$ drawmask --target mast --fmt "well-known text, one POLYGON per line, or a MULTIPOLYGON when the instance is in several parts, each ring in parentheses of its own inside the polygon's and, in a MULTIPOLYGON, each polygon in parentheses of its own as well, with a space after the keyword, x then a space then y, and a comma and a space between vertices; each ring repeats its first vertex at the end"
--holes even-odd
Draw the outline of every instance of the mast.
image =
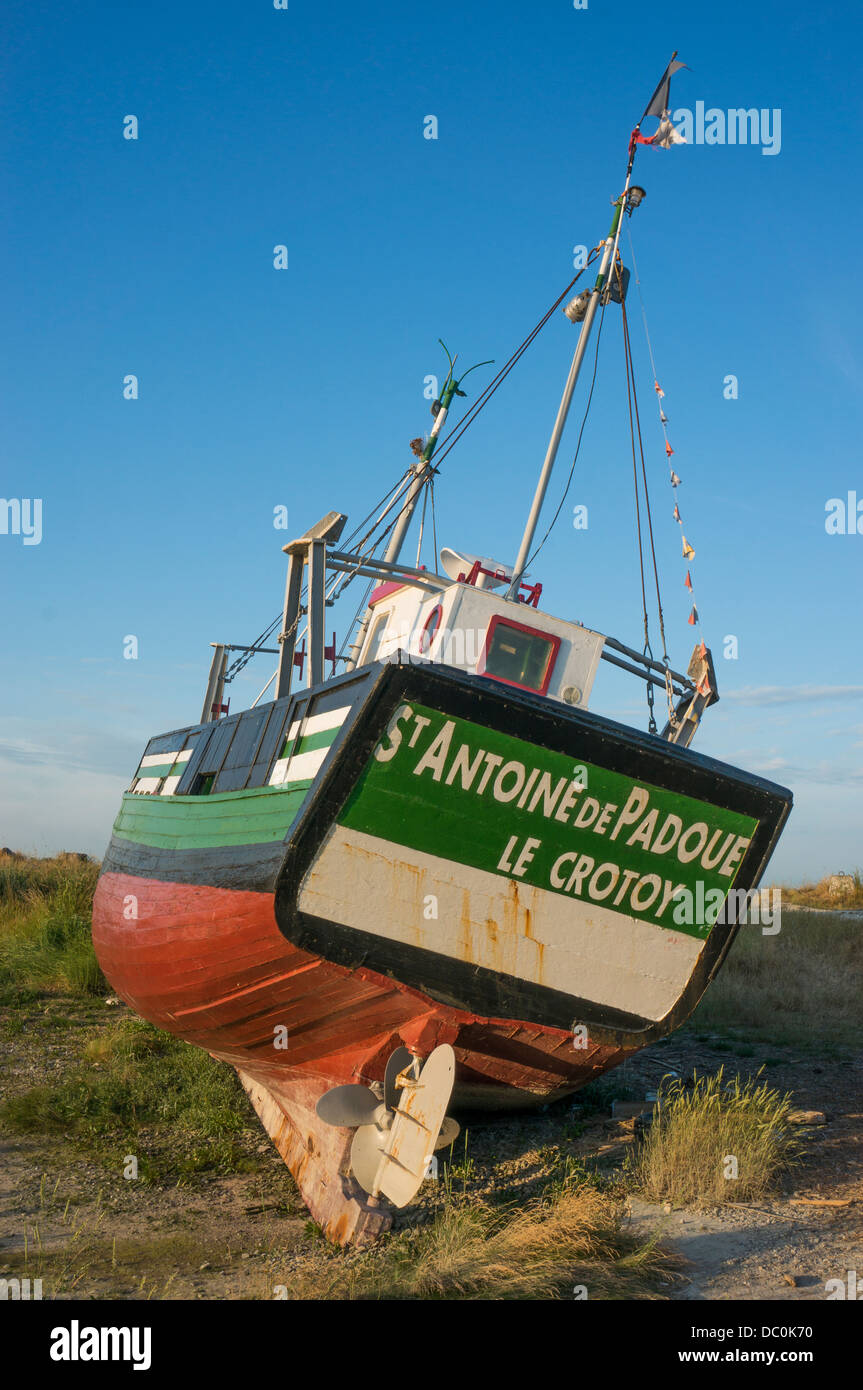
MULTIPOLYGON (((430 480, 434 472, 431 461, 439 439, 441 430, 454 396, 464 396, 465 392, 461 389, 461 381, 477 367, 490 364, 486 362, 477 363, 456 379, 454 375, 455 360, 450 355, 443 341, 439 339, 448 358, 449 368, 443 391, 433 405, 434 423, 427 442, 413 468, 413 476, 383 558, 385 564, 392 566, 396 564, 422 489, 430 480)), ((372 612, 368 607, 352 644, 345 668, 346 672, 354 669, 366 637, 372 612)))
POLYGON ((631 188, 631 178, 636 149, 639 143, 656 145, 667 148, 673 143, 683 142, 683 138, 674 128, 669 116, 670 80, 674 73, 685 66, 677 57, 676 49, 641 118, 633 130, 630 138, 626 178, 623 191, 615 203, 611 226, 606 239, 598 276, 591 292, 574 356, 526 525, 507 598, 517 599, 521 580, 529 558, 538 521, 578 377, 599 303, 606 288, 609 263, 616 253, 623 213, 636 207, 644 195, 643 189, 631 188), (652 137, 641 136, 641 125, 647 116, 659 116, 660 127, 652 137))
MULTIPOLYGON (((438 407, 428 441, 413 468, 413 478, 410 484, 383 558, 388 565, 396 564, 422 489, 429 481, 432 473, 431 460, 453 396, 457 394, 464 395, 453 375, 454 361, 450 358, 450 368, 444 388, 438 401, 434 403, 438 407)), ((354 669, 365 640, 372 612, 372 608, 367 608, 351 647, 345 667, 346 672, 354 669)))
POLYGON ((615 202, 611 225, 605 243, 599 271, 590 295, 569 373, 540 474, 515 565, 511 583, 506 595, 509 600, 517 599, 522 576, 527 565, 540 515, 574 392, 588 344, 596 313, 607 281, 609 263, 616 251, 622 217, 629 200, 631 176, 635 150, 634 144, 630 154, 624 190, 615 202))

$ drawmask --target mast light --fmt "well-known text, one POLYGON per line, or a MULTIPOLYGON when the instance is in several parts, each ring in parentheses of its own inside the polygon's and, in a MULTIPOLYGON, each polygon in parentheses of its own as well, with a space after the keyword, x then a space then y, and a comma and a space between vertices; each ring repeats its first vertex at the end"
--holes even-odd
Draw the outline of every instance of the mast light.
POLYGON ((626 211, 631 216, 634 209, 639 206, 646 195, 646 190, 642 187, 637 185, 633 185, 628 189, 626 204, 626 211))

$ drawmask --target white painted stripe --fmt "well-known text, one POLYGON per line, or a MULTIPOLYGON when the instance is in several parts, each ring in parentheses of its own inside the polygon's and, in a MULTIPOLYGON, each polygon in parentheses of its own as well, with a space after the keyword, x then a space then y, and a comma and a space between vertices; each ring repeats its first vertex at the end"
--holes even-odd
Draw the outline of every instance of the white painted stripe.
POLYGON ((381 937, 415 946, 655 1020, 663 1019, 682 994, 705 943, 697 938, 587 902, 336 826, 302 882, 298 905, 301 911, 381 937), (424 910, 430 893, 437 898, 437 919, 427 921, 424 910))
POLYGON ((161 791, 161 795, 171 795, 175 793, 178 784, 181 779, 182 774, 166 778, 161 791))
POLYGON ((279 785, 287 781, 299 781, 311 779, 316 775, 330 750, 328 746, 301 754, 289 759, 281 759, 276 762, 269 784, 274 785, 279 785))
MULTIPOLYGON (((308 780, 316 776, 332 744, 324 747, 299 754, 292 757, 279 759, 275 764, 268 785, 282 785, 288 782, 308 780)), ((345 706, 291 723, 287 736, 287 742, 293 742, 299 733, 300 738, 332 730, 334 742, 336 732, 341 727, 352 706, 345 706)))
POLYGON ((160 785, 161 779, 157 777, 139 778, 134 784, 134 791, 137 793, 154 793, 160 785))
POLYGON ((142 768, 164 764, 177 763, 183 763, 189 760, 194 750, 190 748, 181 752, 170 752, 162 754, 153 754, 145 756, 142 760, 140 766, 142 768))
POLYGON ((341 726, 352 706, 346 706, 320 714, 312 715, 303 720, 292 722, 287 737, 294 740, 302 725, 302 737, 331 729, 336 729, 341 726))

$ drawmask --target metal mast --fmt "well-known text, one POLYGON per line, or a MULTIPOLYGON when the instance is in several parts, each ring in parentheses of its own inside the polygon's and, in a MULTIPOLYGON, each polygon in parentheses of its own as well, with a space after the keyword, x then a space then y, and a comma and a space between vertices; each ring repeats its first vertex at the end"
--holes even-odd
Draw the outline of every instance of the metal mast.
POLYGON ((599 271, 590 295, 572 362, 526 524, 507 597, 511 599, 517 598, 522 577, 528 562, 539 518, 561 439, 598 307, 607 284, 609 265, 617 251, 622 215, 628 201, 634 152, 634 146, 630 157, 624 189, 614 205, 614 212, 608 235, 605 241, 599 271))
POLYGON ((674 130, 669 117, 670 81, 673 74, 685 65, 678 60, 676 49, 630 139, 626 178, 623 191, 614 204, 614 213, 596 281, 591 292, 574 356, 526 525, 507 598, 516 600, 522 576, 528 562, 539 517, 580 370, 598 306, 607 288, 609 265, 617 251, 623 213, 635 207, 643 196, 643 190, 633 188, 631 197, 631 178, 637 143, 658 144, 665 147, 682 139, 674 130), (654 136, 646 138, 640 135, 641 124, 648 115, 660 118, 660 128, 654 136))

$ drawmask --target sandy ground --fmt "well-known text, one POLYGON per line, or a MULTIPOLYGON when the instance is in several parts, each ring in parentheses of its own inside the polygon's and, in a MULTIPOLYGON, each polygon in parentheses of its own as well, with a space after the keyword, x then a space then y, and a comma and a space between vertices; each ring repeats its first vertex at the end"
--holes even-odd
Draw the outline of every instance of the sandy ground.
MULTIPOLYGON (((32 1274, 41 1263, 45 1281, 62 1298, 273 1298, 293 1272, 337 1258, 316 1234, 290 1177, 250 1111, 242 1142, 254 1171, 223 1177, 194 1176, 175 1186, 148 1186, 122 1178, 123 1154, 99 1160, 61 1139, 0 1132, 0 1276, 19 1274, 25 1249, 32 1274)), ((737 1058, 721 1037, 703 1039, 684 1031, 641 1054, 613 1075, 639 1097, 667 1072, 755 1072, 763 1062, 769 1084, 793 1092, 799 1107, 825 1112, 826 1123, 805 1129, 805 1157, 771 1200, 699 1211, 656 1207, 632 1198, 628 1219, 640 1232, 655 1233, 682 1257, 683 1276, 667 1296, 677 1299, 824 1300, 826 1282, 858 1270, 863 1293, 863 1052, 820 1063, 786 1048, 753 1046, 737 1058)), ((633 1120, 614 1118, 609 1111, 583 1117, 581 1133, 572 1138, 579 1098, 538 1113, 495 1120, 465 1117, 469 1161, 455 1186, 478 1194, 504 1188, 515 1202, 532 1196, 561 1152, 595 1160, 605 1172, 616 1173, 633 1141, 633 1120)), ((24 1031, 12 1036, 4 1030, 0 1047, 6 1093, 56 1077, 74 1043, 60 1036, 50 1049, 24 1031)), ((417 1205, 400 1217, 400 1225, 428 1221, 442 1200, 440 1184, 428 1181, 417 1205)))
POLYGON ((703 1212, 684 1209, 670 1211, 633 1199, 631 1221, 641 1231, 660 1232, 665 1243, 684 1257, 686 1282, 672 1297, 687 1299, 802 1300, 827 1298, 826 1282, 857 1269, 863 1285, 863 1051, 840 1061, 819 1063, 796 1056, 785 1048, 755 1048, 755 1057, 735 1060, 733 1054, 713 1052, 709 1041, 696 1044, 684 1033, 657 1048, 647 1050, 630 1065, 645 1074, 655 1061, 686 1076, 693 1066, 712 1072, 723 1063, 727 1072, 754 1072, 768 1058, 779 1060, 765 1069, 771 1085, 792 1092, 800 1109, 823 1112, 826 1124, 805 1127, 806 1150, 801 1165, 787 1176, 775 1198, 754 1203, 728 1205, 703 1212), (817 1205, 825 1200, 846 1205, 817 1205))

